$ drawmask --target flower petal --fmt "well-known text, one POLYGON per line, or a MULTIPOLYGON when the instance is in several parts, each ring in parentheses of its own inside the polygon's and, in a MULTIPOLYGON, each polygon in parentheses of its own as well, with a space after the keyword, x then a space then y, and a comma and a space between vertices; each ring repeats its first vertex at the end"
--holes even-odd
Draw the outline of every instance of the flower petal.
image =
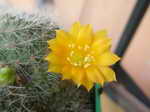
POLYGON ((83 78, 85 74, 85 72, 79 68, 73 68, 72 71, 72 79, 79 87, 81 85, 83 80, 85 80, 83 78))
POLYGON ((58 64, 58 62, 57 55, 56 57, 53 53, 49 53, 47 57, 45 57, 45 61, 46 60, 54 64, 58 64))
POLYGON ((90 90, 93 86, 95 84, 91 81, 89 81, 86 75, 84 75, 82 83, 84 87, 85 85, 85 87, 89 92, 90 90))
POLYGON ((105 79, 105 83, 106 82, 116 81, 116 78, 115 73, 111 68, 107 67, 101 67, 99 68, 103 75, 105 79))
POLYGON ((94 56, 98 56, 105 52, 105 51, 110 50, 111 44, 111 39, 109 38, 102 38, 104 39, 100 39, 96 41, 94 41, 91 47, 91 52, 94 56))
POLYGON ((99 65, 105 66, 109 66, 116 63, 116 62, 120 60, 120 58, 116 55, 112 53, 109 51, 107 52, 106 52, 99 57, 99 62, 98 60, 99 65))
POLYGON ((76 41, 77 43, 76 44, 82 45, 91 44, 93 38, 92 34, 93 36, 92 26, 90 25, 85 25, 87 26, 82 26, 80 29, 78 36, 76 37, 76 41), (86 32, 86 33, 85 34, 85 32, 86 32))
POLYGON ((56 39, 52 39, 48 41, 47 40, 48 46, 48 47, 50 50, 52 46, 53 47, 56 43, 56 39))
POLYGON ((105 30, 100 30, 96 32, 95 33, 94 37, 97 38, 109 37, 107 35, 107 31, 105 30))
POLYGON ((78 22, 75 22, 72 26, 70 32, 71 35, 73 36, 77 36, 79 33, 81 26, 82 25, 78 22))
POLYGON ((56 39, 58 43, 62 43, 65 44, 63 45, 68 44, 68 40, 70 36, 69 33, 68 33, 63 30, 56 30, 56 39))
POLYGON ((86 70, 86 74, 88 79, 89 80, 95 83, 99 83, 103 86, 104 81, 104 77, 103 79, 101 72, 99 72, 97 68, 93 67, 91 67, 86 70))
POLYGON ((68 79, 72 79, 72 76, 70 68, 72 68, 68 66, 64 66, 61 71, 62 75, 62 80, 68 79))
POLYGON ((49 64, 48 71, 49 72, 53 72, 60 73, 61 67, 57 65, 55 65, 49 64))

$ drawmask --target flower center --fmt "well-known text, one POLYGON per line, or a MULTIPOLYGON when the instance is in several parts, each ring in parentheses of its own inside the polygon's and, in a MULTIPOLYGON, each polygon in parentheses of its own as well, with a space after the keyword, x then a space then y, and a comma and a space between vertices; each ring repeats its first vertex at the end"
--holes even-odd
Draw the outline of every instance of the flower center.
POLYGON ((89 46, 85 46, 83 47, 79 46, 75 48, 71 50, 71 51, 68 57, 67 58, 68 62, 72 65, 78 67, 82 67, 86 68, 90 66, 93 61, 93 56, 92 56, 86 52, 89 48, 89 46))

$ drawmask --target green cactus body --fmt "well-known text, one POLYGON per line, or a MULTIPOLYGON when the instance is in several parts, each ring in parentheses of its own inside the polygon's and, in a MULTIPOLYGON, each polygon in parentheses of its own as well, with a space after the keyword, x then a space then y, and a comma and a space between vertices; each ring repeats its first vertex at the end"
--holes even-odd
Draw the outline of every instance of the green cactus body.
MULTIPOLYGON (((25 14, 26 13, 16 14, 14 10, 14 13, 0 12, 0 65, 5 67, 0 68, 0 112, 75 112, 91 112, 87 110, 83 111, 80 108, 84 99, 84 104, 87 104, 87 99, 89 99, 87 92, 81 91, 69 82, 64 85, 64 81, 60 81, 59 75, 51 74, 47 74, 47 62, 43 60, 47 53, 48 49, 47 42, 48 39, 55 37, 55 30, 59 28, 52 20, 51 18, 44 17, 40 17, 35 14, 31 15, 25 14), (14 83, 14 80, 16 85, 10 86, 6 86, 14 83), (12 68, 15 68, 15 73, 14 71, 12 68), (1 86, 5 86, 4 88, 1 86), (5 65, 9 66, 7 67, 5 65), (16 76, 16 82, 15 80, 16 76)), ((83 108, 88 106, 84 105, 83 108)))
POLYGON ((50 18, 39 17, 34 15, 30 15, 20 14, 13 15, 9 13, 7 15, 7 13, 2 16, 0 14, 0 62, 1 62, 5 65, 9 65, 16 69, 17 73, 20 75, 35 77, 35 76, 38 77, 38 75, 45 74, 47 70, 47 67, 46 62, 42 61, 47 53, 47 40, 55 36, 55 30, 59 27, 52 22, 51 22, 50 18))

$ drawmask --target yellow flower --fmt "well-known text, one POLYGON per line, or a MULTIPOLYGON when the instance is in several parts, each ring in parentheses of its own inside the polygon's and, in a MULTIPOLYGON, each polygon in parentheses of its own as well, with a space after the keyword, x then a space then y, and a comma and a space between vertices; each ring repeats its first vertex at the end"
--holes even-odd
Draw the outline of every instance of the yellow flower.
POLYGON ((56 33, 56 38, 53 39, 48 41, 49 48, 51 51, 45 59, 49 62, 49 65, 48 72, 57 72, 62 74, 62 79, 70 79, 74 81, 78 86, 82 85, 86 87, 88 91, 92 88, 94 83, 99 83, 102 87, 105 82, 115 81, 116 79, 114 71, 110 68, 108 67, 111 65, 117 62, 120 58, 111 52, 110 47, 111 49, 111 39, 107 37, 107 33, 105 30, 101 30, 93 33, 91 25, 82 25, 78 22, 77 22, 75 23, 74 23, 69 33, 62 30, 57 30, 56 33))

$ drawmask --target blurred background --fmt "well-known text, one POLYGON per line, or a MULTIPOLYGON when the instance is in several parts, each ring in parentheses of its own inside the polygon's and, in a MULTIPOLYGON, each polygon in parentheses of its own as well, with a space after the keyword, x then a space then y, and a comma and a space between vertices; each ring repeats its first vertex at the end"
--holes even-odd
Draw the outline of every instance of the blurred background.
MULTIPOLYGON (((136 107, 144 110, 135 112, 150 112, 150 106, 149 102, 150 94, 150 48, 149 50, 150 44, 150 15, 149 0, 91 0, 0 0, 0 7, 6 6, 10 8, 14 8, 30 13, 38 11, 41 13, 46 12, 47 16, 51 15, 55 15, 57 19, 58 23, 66 29, 68 29, 73 22, 78 21, 84 24, 89 23, 87 24, 92 24, 95 30, 100 29, 107 29, 109 33, 109 36, 113 38, 113 46, 112 50, 117 52, 116 48, 117 50, 122 48, 117 48, 119 44, 124 43, 125 39, 129 37, 131 41, 126 45, 127 47, 126 51, 122 55, 122 60, 119 66, 126 72, 126 76, 122 76, 125 74, 120 72, 117 74, 120 79, 121 87, 119 84, 115 91, 119 92, 118 95, 122 95, 122 97, 126 96, 127 104, 124 104, 124 99, 120 101, 121 97, 116 97, 115 101, 105 95, 106 94, 102 95, 102 108, 104 112, 124 112, 127 107, 126 105, 132 102, 136 107), (134 12, 136 5, 139 6, 139 9, 143 7, 142 15, 137 15, 142 17, 141 18, 136 16, 137 13, 140 13, 140 9, 139 12, 137 7, 137 11, 134 12), (131 32, 126 30, 128 25, 129 29, 131 28, 131 32), (125 32, 130 32, 129 34, 125 34, 125 32), (130 18, 133 14, 132 19, 130 18)), ((131 104, 129 107, 132 108, 131 104)))

